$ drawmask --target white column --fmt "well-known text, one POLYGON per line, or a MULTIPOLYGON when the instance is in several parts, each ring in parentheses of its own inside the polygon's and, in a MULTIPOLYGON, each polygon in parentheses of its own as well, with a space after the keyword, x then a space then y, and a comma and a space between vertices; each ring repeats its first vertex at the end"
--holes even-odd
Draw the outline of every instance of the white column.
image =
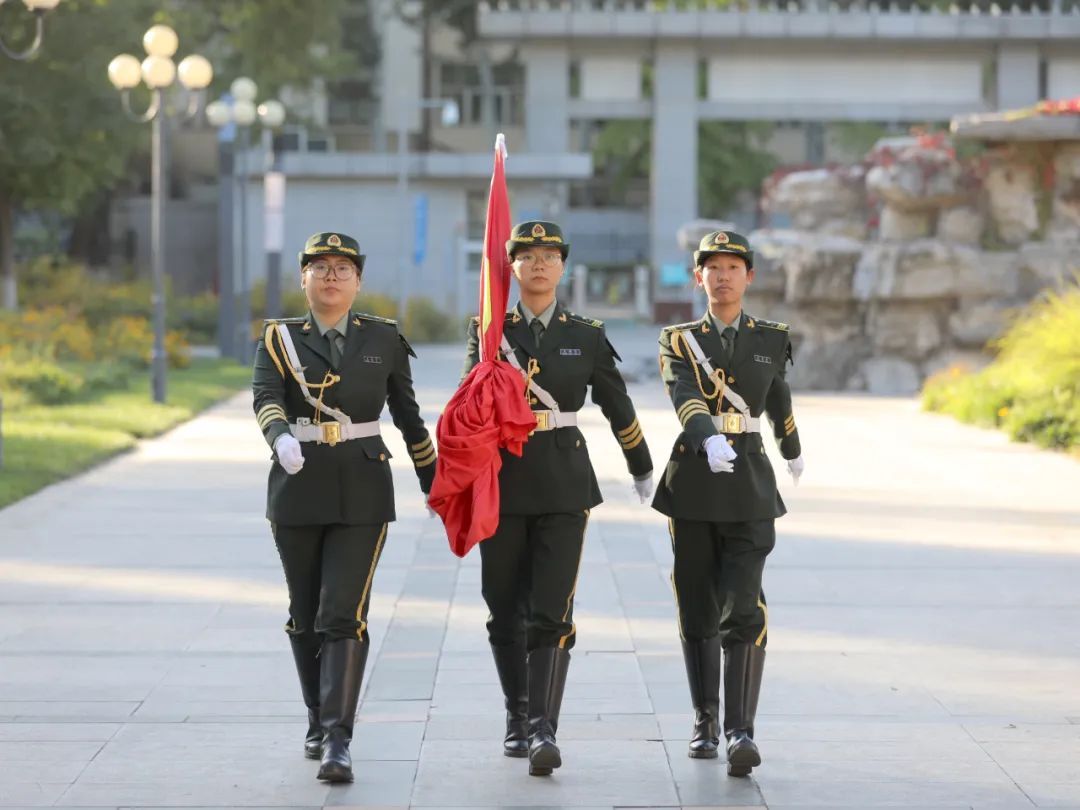
MULTIPOLYGON (((553 154, 566 153, 569 148, 569 53, 565 44, 555 42, 548 44, 527 46, 522 48, 521 57, 525 67, 525 149, 530 152, 553 154)), ((508 144, 512 154, 515 145, 508 144)))
POLYGON ((697 216, 697 159, 698 155, 697 80, 698 57, 694 51, 683 46, 661 44, 657 48, 655 58, 651 188, 651 258, 654 269, 671 262, 685 262, 686 256, 677 246, 676 233, 681 225, 697 216))

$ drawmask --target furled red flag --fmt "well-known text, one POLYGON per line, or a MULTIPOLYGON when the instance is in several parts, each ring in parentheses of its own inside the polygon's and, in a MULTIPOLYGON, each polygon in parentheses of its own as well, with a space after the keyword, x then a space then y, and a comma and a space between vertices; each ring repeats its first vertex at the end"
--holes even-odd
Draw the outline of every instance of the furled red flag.
POLYGON ((494 534, 499 522, 499 492, 498 475, 502 465, 501 448, 518 455, 537 421, 525 399, 525 381, 520 372, 498 357, 510 284, 510 263, 505 247, 512 228, 504 168, 506 153, 504 135, 497 135, 493 171, 489 195, 480 283, 478 336, 481 361, 466 376, 440 416, 437 426, 438 451, 435 479, 427 501, 443 520, 452 552, 462 558, 474 545, 494 534))

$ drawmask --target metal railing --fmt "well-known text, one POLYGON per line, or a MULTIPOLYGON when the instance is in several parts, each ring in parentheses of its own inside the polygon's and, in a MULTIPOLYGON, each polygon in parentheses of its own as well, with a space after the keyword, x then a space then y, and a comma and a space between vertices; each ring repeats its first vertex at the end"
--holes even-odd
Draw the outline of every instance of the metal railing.
POLYGON ((489 0, 480 6, 481 13, 490 14, 504 12, 542 12, 546 11, 615 13, 624 12, 653 13, 717 12, 798 13, 824 13, 839 14, 876 12, 908 14, 1033 15, 1080 14, 1080 0, 1022 0, 1018 2, 987 0, 489 0))

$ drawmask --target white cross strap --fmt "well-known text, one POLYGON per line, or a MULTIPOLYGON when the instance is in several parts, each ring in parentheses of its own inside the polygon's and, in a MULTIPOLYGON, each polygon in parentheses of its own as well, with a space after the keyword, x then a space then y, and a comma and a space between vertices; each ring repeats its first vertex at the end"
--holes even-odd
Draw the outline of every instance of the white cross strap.
POLYGON ((293 376, 300 388, 305 400, 314 408, 330 416, 343 425, 351 423, 350 417, 340 410, 331 407, 321 402, 313 396, 306 383, 306 379, 304 375, 304 368, 301 364, 289 329, 281 324, 273 324, 273 325, 284 347, 288 361, 292 369, 293 376))
MULTIPOLYGON (((534 380, 529 380, 529 388, 539 401, 543 403, 549 409, 556 412, 560 410, 558 403, 551 394, 541 387, 534 380)), ((528 380, 528 374, 522 367, 516 356, 515 352, 504 333, 501 343, 501 349, 507 361, 528 380)))
MULTIPOLYGON (((679 333, 684 337, 696 360, 711 378, 715 373, 711 363, 691 331, 687 330, 679 333)), ((724 388, 724 396, 745 418, 750 419, 750 409, 744 398, 728 384, 724 388)))

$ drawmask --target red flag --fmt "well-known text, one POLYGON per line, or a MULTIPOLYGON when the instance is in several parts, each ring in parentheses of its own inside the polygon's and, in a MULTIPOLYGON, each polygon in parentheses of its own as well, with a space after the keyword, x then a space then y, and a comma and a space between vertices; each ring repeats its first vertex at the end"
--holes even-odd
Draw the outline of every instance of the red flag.
POLYGON ((478 333, 481 361, 471 370, 445 408, 437 423, 438 454, 435 479, 427 502, 443 519, 451 550, 461 558, 479 542, 494 534, 499 522, 499 493, 498 474, 501 468, 501 448, 520 456, 525 441, 537 422, 525 398, 525 380, 517 370, 498 357, 509 290, 511 266, 505 248, 511 232, 511 217, 504 170, 505 148, 503 134, 496 141, 493 173, 489 193, 480 284, 478 333))

